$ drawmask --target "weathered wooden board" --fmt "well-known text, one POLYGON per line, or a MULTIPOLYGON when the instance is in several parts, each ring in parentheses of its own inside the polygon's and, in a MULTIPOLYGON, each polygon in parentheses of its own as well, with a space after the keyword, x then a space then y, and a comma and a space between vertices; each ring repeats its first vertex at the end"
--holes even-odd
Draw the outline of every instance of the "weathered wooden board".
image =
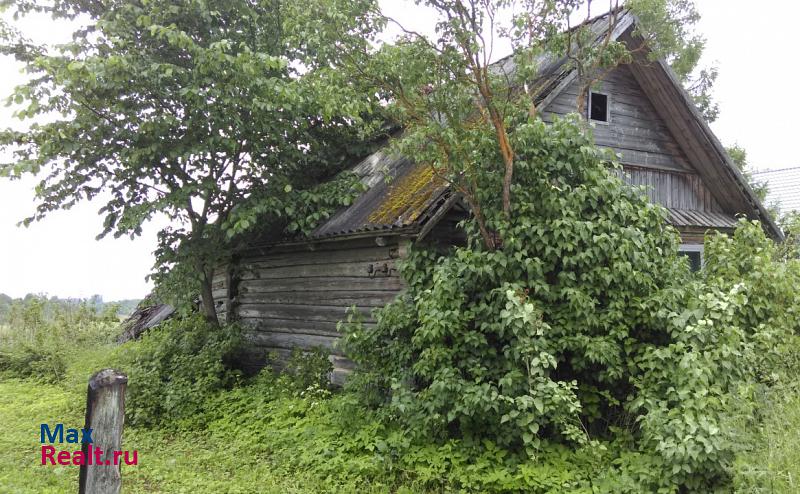
MULTIPOLYGON (((594 130, 595 141, 599 145, 611 148, 621 156, 621 163, 662 169, 687 171, 691 169, 685 154, 672 133, 662 120, 655 108, 627 66, 620 66, 609 74, 592 89, 609 94, 609 107, 610 121, 606 123, 595 123, 594 130)), ((577 83, 573 83, 561 92, 543 111, 543 117, 547 122, 557 115, 563 115, 575 111, 578 88, 577 83)))
POLYGON ((266 279, 252 279, 242 280, 239 285, 239 293, 246 293, 263 292, 261 293, 294 291, 304 291, 312 289, 316 291, 332 291, 345 292, 353 290, 363 290, 399 292, 403 287, 403 281, 398 277, 378 277, 374 278, 364 277, 348 277, 320 278, 294 277, 266 279))
MULTIPOLYGON (((313 321, 258 317, 247 317, 243 316, 237 321, 244 327, 254 331, 270 331, 295 332, 311 334, 332 335, 339 334, 337 330, 338 321, 313 321)), ((362 324, 367 328, 372 328, 376 324, 367 318, 362 324)))
POLYGON ((379 247, 344 249, 336 251, 305 251, 280 253, 270 256, 258 256, 246 258, 246 265, 264 269, 268 268, 304 265, 325 265, 330 263, 349 262, 372 262, 397 258, 399 254, 396 246, 390 247, 379 247))
POLYGON ((263 347, 269 347, 289 349, 295 348, 308 349, 321 347, 336 353, 340 353, 340 350, 336 348, 336 343, 340 338, 337 336, 281 332, 275 331, 257 332, 251 333, 246 336, 247 341, 252 344, 263 347))
MULTIPOLYGON (((253 244, 239 253, 243 259, 259 257, 259 256, 270 257, 284 253, 319 252, 333 252, 351 249, 356 249, 363 248, 367 249, 380 247, 377 241, 375 234, 366 234, 362 238, 358 238, 345 240, 340 238, 322 239, 308 242, 304 241, 291 242, 287 242, 274 245, 261 245, 253 244)), ((387 231, 387 235, 381 237, 382 241, 386 247, 396 246, 398 240, 387 231)))
POLYGON ((398 271, 394 259, 385 259, 372 262, 334 262, 318 265, 300 264, 293 266, 288 266, 265 268, 245 262, 241 263, 240 278, 241 280, 283 278, 327 278, 352 277, 375 278, 384 278, 397 275, 398 271))
POLYGON ((644 186, 649 199, 666 207, 687 210, 721 212, 721 208, 698 174, 675 172, 634 167, 626 167, 617 173, 629 184, 635 186, 644 186))
POLYGON ((252 304, 273 303, 291 305, 313 305, 343 307, 348 307, 354 305, 361 307, 381 307, 394 299, 397 293, 388 291, 351 290, 339 291, 325 291, 309 290, 307 291, 289 291, 265 293, 261 292, 241 292, 238 298, 238 302, 243 305, 252 304))
MULTIPOLYGON (((308 245, 280 246, 270 249, 252 249, 249 254, 242 255, 232 268, 215 277, 215 297, 232 299, 220 307, 220 314, 227 316, 225 307, 230 306, 231 316, 244 326, 249 349, 241 364, 253 371, 266 363, 267 354, 278 352, 279 357, 273 365, 280 367, 292 348, 308 349, 315 347, 325 347, 333 355, 337 354, 336 343, 341 336, 337 329, 338 322, 347 319, 349 307, 356 306, 366 327, 374 327, 371 311, 390 302, 405 288, 397 270, 397 262, 400 252, 397 242, 380 245, 373 239, 367 240, 328 242, 312 248, 308 245)), ((353 369, 351 363, 339 355, 335 368, 336 381, 353 369)))
MULTIPOLYGON (((742 200, 746 195, 741 192, 734 176, 735 172, 727 167, 712 142, 713 138, 707 139, 703 125, 693 114, 688 105, 675 103, 683 101, 684 96, 676 85, 670 81, 669 74, 660 73, 662 69, 659 63, 646 60, 643 55, 636 54, 636 63, 630 65, 630 70, 649 98, 653 101, 662 120, 679 141, 693 168, 699 174, 719 205, 729 214, 745 213, 752 215, 756 207, 742 200)), ((621 40, 632 46, 638 46, 638 42, 627 34, 621 40)))
MULTIPOLYGON (((291 320, 312 321, 322 321, 337 322, 346 318, 348 307, 344 306, 291 305, 283 304, 248 304, 239 304, 237 311, 240 317, 257 318, 267 318, 291 320)), ((358 308, 358 311, 366 318, 370 318, 371 308, 358 308)))

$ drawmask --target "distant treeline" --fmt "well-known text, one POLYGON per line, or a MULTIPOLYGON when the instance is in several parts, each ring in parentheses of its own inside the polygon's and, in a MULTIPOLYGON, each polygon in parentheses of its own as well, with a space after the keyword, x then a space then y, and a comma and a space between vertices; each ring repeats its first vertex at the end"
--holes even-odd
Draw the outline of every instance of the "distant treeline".
POLYGON ((43 303, 46 318, 48 312, 57 312, 59 308, 63 311, 82 307, 100 313, 113 310, 119 317, 125 317, 134 312, 141 299, 128 299, 109 302, 105 302, 101 295, 95 295, 89 298, 82 299, 76 298, 69 298, 63 299, 55 296, 49 297, 45 295, 29 294, 22 298, 13 298, 0 292, 0 324, 8 322, 13 307, 27 305, 34 301, 43 303))

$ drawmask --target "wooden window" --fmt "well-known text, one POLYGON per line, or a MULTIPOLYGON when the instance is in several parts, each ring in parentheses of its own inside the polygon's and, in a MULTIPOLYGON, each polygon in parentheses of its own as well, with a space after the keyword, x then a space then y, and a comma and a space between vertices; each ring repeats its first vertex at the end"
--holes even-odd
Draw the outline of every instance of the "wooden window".
POLYGON ((701 244, 682 244, 679 248, 679 255, 686 257, 687 261, 689 264, 691 271, 695 272, 701 270, 703 263, 703 252, 704 246, 701 244))
POLYGON ((598 122, 604 122, 608 123, 610 121, 609 102, 609 96, 606 94, 595 92, 589 92, 589 116, 590 120, 598 122))

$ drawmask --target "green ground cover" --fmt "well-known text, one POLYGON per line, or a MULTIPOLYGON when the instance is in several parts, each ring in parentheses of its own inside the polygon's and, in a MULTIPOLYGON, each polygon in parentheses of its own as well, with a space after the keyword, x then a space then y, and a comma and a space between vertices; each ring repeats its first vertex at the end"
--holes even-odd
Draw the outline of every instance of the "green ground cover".
POLYGON ((733 239, 719 238, 707 244, 704 275, 710 288, 696 297, 699 306, 683 313, 690 319, 673 327, 673 343, 639 355, 647 370, 634 381, 651 408, 637 420, 609 430, 586 430, 586 440, 570 443, 554 440, 552 434, 542 433, 535 449, 504 447, 489 434, 457 434, 445 428, 438 437, 415 433, 408 410, 442 421, 439 411, 419 407, 423 400, 409 402, 398 392, 384 393, 367 372, 357 374, 346 390, 328 389, 329 363, 324 353, 296 353, 282 376, 266 370, 248 379, 232 366, 243 341, 236 325, 219 327, 205 323, 201 317, 177 317, 133 342, 115 346, 116 321, 93 310, 47 316, 46 303, 33 302, 22 307, 0 335, 0 493, 62 493, 76 490, 78 467, 42 466, 38 431, 42 423, 82 427, 87 381, 93 372, 111 366, 129 374, 123 450, 138 451, 138 466, 122 466, 125 493, 393 492, 657 493, 726 492, 759 493, 798 493, 800 474, 800 352, 796 331, 800 317, 795 281, 800 279, 797 261, 781 262, 757 225, 744 225, 733 239), (734 285, 723 290, 714 287, 722 282, 734 285))
MULTIPOLYGON (((293 468, 278 455, 272 454, 267 441, 281 435, 289 435, 293 431, 272 429, 269 421, 258 424, 261 434, 251 435, 251 428, 235 428, 223 417, 206 430, 198 432, 128 427, 124 431, 123 450, 138 450, 139 466, 123 466, 124 493, 234 493, 362 492, 387 490, 379 485, 333 481, 293 468)), ((58 494, 77 490, 78 466, 40 466, 39 428, 41 423, 63 423, 67 426, 80 427, 83 422, 83 397, 77 389, 19 379, 3 379, 0 383, 0 422, 5 427, 0 439, 0 491, 5 493, 58 494)), ((303 449, 301 444, 296 444, 298 454, 303 449)), ((324 455, 318 461, 325 461, 324 455)))

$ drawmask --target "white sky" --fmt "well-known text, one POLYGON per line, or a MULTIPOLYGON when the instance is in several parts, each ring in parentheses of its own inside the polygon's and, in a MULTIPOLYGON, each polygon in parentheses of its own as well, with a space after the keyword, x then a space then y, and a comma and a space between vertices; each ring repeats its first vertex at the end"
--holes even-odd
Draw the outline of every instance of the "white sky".
MULTIPOLYGON (((796 19, 800 18, 800 3, 793 0, 761 0, 756 6, 745 0, 695 0, 703 17, 697 28, 708 40, 703 63, 716 62, 721 71, 713 92, 721 108, 720 118, 711 126, 725 145, 738 143, 747 150, 750 163, 754 168, 765 169, 800 165, 800 159, 793 149, 800 135, 800 127, 795 119, 800 113, 800 99, 796 93, 800 70, 794 59, 796 19)), ((156 227, 145 228, 145 234, 133 241, 126 238, 94 240, 101 229, 101 218, 96 214, 101 203, 82 203, 68 211, 60 211, 27 228, 15 226, 18 221, 33 212, 33 179, 11 182, 0 179, 0 292, 20 297, 29 292, 69 297, 86 297, 99 293, 107 300, 144 297, 151 287, 143 280, 152 265, 152 252, 156 245, 156 227)), ((434 24, 431 17, 407 0, 381 0, 384 11, 407 27, 422 32, 430 32, 434 24)), ((37 41, 55 42, 69 38, 70 28, 38 17, 18 26, 30 37, 37 41)), ((0 57, 0 97, 5 97, 22 78, 17 65, 10 59, 0 57)), ((11 116, 11 109, 0 106, 0 128, 20 125, 11 116)))

